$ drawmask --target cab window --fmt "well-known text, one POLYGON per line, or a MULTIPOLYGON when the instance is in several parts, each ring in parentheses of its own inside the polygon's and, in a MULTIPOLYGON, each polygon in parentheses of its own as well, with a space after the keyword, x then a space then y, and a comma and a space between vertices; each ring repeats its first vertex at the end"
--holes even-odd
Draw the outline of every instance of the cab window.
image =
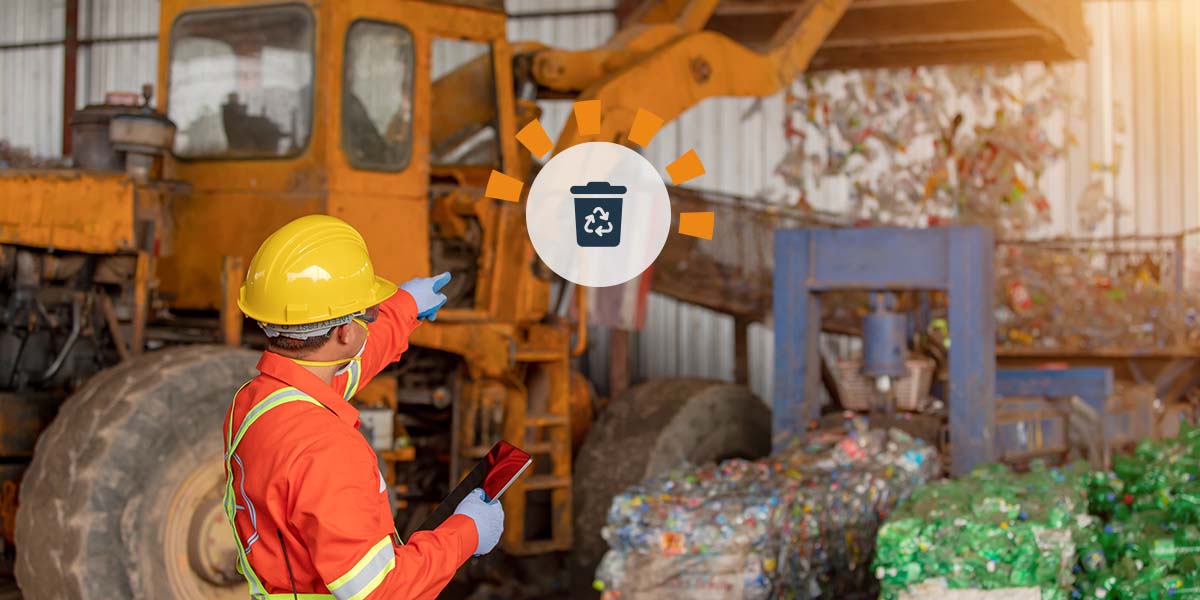
POLYGON ((430 134, 431 163, 435 165, 481 165, 499 167, 500 163, 496 95, 493 58, 490 44, 460 39, 433 38, 431 51, 432 108, 430 134))
POLYGON ((341 129, 342 148, 352 166, 362 169, 382 171, 400 171, 408 165, 412 150, 412 100, 414 51, 412 35, 404 26, 361 20, 353 23, 347 33, 342 96, 341 129))
POLYGON ((313 67, 313 18, 308 8, 294 4, 268 7, 199 12, 181 15, 172 29, 169 76, 169 116, 176 124, 175 155, 186 158, 272 158, 298 154, 307 144, 311 128, 313 67))

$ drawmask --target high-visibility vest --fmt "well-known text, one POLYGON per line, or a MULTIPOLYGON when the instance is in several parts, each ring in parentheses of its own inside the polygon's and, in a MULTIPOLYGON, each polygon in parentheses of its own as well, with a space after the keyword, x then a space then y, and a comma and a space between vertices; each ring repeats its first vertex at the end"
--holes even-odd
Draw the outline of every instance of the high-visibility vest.
POLYGON ((236 503, 233 481, 233 473, 232 464, 234 453, 249 427, 269 410, 290 402, 301 401, 308 402, 323 408, 322 404, 310 396, 293 387, 285 387, 260 400, 248 413, 234 435, 233 411, 230 411, 230 416, 227 426, 227 439, 229 443, 225 455, 226 483, 224 498, 224 509, 237 546, 237 569, 246 579, 249 587, 250 597, 254 600, 337 600, 333 594, 308 593, 302 594, 286 593, 268 594, 264 586, 251 567, 246 556, 246 551, 235 525, 236 503))

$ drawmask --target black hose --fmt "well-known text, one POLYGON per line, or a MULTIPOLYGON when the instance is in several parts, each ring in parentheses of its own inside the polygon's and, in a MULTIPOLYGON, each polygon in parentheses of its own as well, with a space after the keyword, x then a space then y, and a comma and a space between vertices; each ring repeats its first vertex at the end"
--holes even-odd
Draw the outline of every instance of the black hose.
POLYGON ((66 341, 62 349, 47 370, 42 376, 41 381, 48 381, 54 377, 59 370, 78 339, 81 331, 82 312, 81 301, 77 297, 72 304, 72 324, 70 332, 66 341))
POLYGON ((30 334, 26 333, 25 335, 17 335, 20 341, 10 373, 7 387, 11 389, 15 387, 16 378, 20 364, 24 354, 30 334))
POLYGON ((296 590, 296 586, 293 573, 288 556, 285 542, 281 530, 277 529, 277 534, 281 543, 281 547, 285 561, 291 584, 294 598, 294 600, 298 600, 298 595, 296 590))

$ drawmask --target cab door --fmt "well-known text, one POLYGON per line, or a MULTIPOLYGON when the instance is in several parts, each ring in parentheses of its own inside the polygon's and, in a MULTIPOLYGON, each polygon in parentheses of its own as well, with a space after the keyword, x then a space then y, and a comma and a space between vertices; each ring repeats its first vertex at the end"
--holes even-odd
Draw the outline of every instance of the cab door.
POLYGON ((328 212, 350 222, 364 234, 378 274, 399 281, 429 274, 428 187, 429 173, 428 150, 429 94, 428 73, 429 41, 421 16, 422 3, 383 3, 360 0, 347 0, 330 4, 330 56, 324 76, 332 110, 324 117, 328 126, 329 186, 328 212))

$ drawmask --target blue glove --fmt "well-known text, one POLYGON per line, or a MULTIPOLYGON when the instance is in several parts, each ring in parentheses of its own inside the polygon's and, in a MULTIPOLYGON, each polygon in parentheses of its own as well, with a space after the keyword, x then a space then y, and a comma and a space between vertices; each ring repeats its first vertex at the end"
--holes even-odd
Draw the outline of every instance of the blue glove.
POLYGON ((400 285, 399 288, 409 293, 414 299, 417 305, 418 312, 417 319, 436 320, 436 312, 447 302, 447 297, 439 291, 450 281, 451 275, 448 271, 434 277, 412 279, 400 285))
POLYGON ((486 554, 493 550, 498 543, 504 528, 504 514, 503 509, 499 501, 487 501, 485 492, 481 488, 476 488, 456 507, 454 514, 466 515, 473 520, 476 526, 478 534, 478 544, 473 556, 478 556, 486 554))

